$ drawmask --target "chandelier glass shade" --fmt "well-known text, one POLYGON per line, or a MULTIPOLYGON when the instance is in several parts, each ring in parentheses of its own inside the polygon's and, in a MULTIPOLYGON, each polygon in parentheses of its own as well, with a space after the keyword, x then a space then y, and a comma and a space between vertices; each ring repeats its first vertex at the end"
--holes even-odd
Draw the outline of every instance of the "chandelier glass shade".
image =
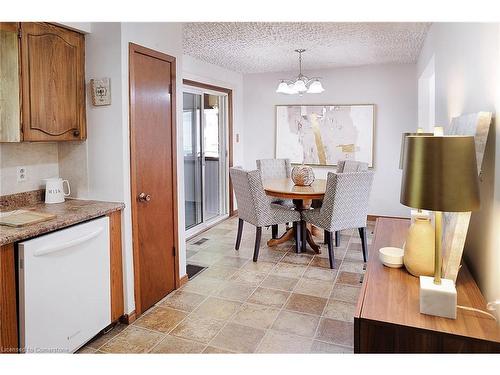
POLYGON ((303 49, 298 49, 294 51, 299 53, 299 75, 293 80, 281 79, 276 90, 277 93, 286 94, 290 95, 297 94, 301 95, 305 93, 314 94, 321 93, 325 91, 318 77, 314 77, 310 78, 302 74, 302 53, 306 51, 303 49))

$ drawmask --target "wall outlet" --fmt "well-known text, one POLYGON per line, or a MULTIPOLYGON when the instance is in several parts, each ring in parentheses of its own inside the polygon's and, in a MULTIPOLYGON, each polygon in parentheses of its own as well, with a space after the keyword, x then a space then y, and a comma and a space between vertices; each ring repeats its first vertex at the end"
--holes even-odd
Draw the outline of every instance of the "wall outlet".
POLYGON ((27 168, 23 166, 21 167, 17 167, 17 183, 24 182, 27 180, 27 168))

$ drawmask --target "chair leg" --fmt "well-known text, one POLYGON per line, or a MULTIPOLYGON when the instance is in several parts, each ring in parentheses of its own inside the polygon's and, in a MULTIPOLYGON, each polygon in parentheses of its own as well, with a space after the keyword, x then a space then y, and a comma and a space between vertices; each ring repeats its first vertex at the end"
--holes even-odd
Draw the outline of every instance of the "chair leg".
POLYGON ((324 244, 328 244, 329 242, 329 232, 326 230, 324 230, 324 244))
POLYGON ((339 247, 340 245, 340 231, 335 231, 335 247, 339 247))
POLYGON ((262 231, 262 227, 256 227, 255 247, 254 249, 253 262, 257 262, 258 257, 259 253, 260 244, 262 231))
POLYGON ((335 265, 335 261, 333 247, 333 233, 331 232, 326 232, 325 230, 325 235, 326 233, 328 234, 327 237, 328 238, 327 242, 328 246, 329 262, 330 268, 333 269, 335 265))
POLYGON ((364 261, 366 264, 367 260, 367 242, 366 227, 360 227, 358 229, 361 241, 363 256, 364 261))
POLYGON ((277 225, 272 225, 272 239, 276 239, 278 236, 278 225, 276 224, 277 225))
POLYGON ((307 236, 307 225, 305 221, 303 219, 300 224, 301 228, 301 250, 302 252, 306 252, 307 250, 306 246, 307 240, 306 242, 307 236))
POLYGON ((301 244, 301 223, 299 222, 293 222, 293 226, 295 237, 295 249, 296 253, 299 253, 300 252, 301 244))
POLYGON ((242 233, 244 222, 240 217, 238 223, 237 237, 236 241, 235 250, 239 250, 239 249, 241 242, 242 233))

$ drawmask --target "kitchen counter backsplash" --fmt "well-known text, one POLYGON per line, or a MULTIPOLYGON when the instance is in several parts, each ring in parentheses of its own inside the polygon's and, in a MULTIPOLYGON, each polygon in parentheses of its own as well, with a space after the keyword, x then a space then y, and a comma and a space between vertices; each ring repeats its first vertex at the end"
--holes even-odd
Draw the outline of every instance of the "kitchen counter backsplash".
POLYGON ((57 216, 53 219, 21 227, 16 227, 0 226, 0 245, 21 241, 30 238, 54 231, 82 222, 106 215, 112 212, 121 210, 126 206, 120 202, 111 202, 71 199, 67 199, 64 203, 50 204, 43 203, 43 190, 4 196, 0 197, 0 211, 8 211, 20 209, 33 210, 37 212, 53 214, 57 216))

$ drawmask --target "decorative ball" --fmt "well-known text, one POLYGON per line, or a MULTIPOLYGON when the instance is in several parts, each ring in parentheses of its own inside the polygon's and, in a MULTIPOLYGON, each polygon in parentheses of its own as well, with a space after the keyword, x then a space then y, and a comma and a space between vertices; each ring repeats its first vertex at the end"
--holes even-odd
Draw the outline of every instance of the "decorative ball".
POLYGON ((300 166, 295 166, 292 170, 291 176, 292 180, 295 184, 295 185, 304 186, 308 186, 312 184, 314 182, 315 178, 314 173, 312 167, 304 165, 298 165, 300 166))

